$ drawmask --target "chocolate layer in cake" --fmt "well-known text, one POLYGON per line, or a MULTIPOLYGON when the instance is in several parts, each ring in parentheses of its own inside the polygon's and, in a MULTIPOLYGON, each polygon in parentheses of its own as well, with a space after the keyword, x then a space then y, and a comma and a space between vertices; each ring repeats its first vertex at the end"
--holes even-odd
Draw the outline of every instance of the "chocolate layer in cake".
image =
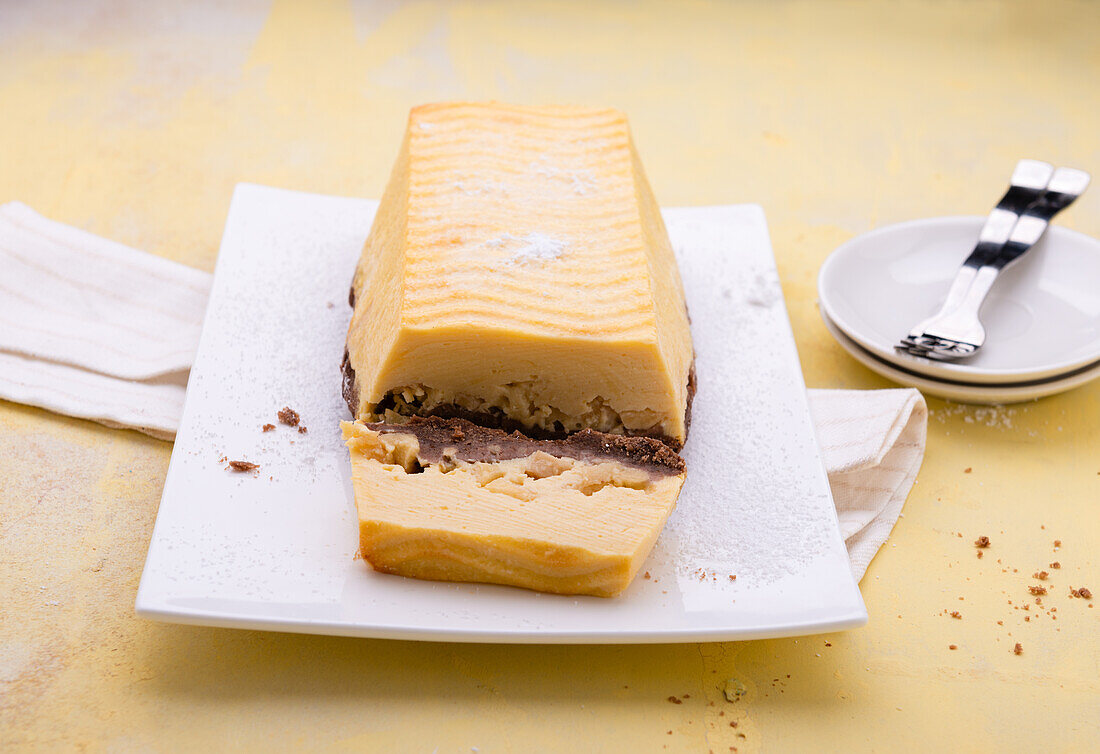
POLYGON ((501 461, 526 457, 539 451, 561 458, 569 458, 594 463, 614 461, 659 475, 678 475, 684 472, 684 460, 667 445, 653 438, 612 435, 585 429, 561 439, 534 439, 522 433, 484 427, 459 418, 412 417, 407 424, 367 423, 368 428, 381 434, 396 433, 414 435, 419 442, 419 462, 428 465, 441 462, 446 452, 452 459, 473 463, 501 461))

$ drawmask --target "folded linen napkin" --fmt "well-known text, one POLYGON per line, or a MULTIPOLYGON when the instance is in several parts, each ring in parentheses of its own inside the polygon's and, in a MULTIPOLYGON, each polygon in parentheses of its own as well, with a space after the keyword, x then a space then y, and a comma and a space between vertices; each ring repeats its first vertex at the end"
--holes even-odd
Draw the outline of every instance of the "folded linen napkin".
MULTIPOLYGON (((118 427, 132 428, 162 439, 173 439, 181 416, 188 371, 196 350, 212 276, 47 219, 20 203, 0 205, 0 358, 0 398, 118 427)), ((923 458, 928 413, 922 395, 913 389, 869 391, 809 390, 810 404, 840 523, 856 577, 860 579, 897 520, 923 458)))

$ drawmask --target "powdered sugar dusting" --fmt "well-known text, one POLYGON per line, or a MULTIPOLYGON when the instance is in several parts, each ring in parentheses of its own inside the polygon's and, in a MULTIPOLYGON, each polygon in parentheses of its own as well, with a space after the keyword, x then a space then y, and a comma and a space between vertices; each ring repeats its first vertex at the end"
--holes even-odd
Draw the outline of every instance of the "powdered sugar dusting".
POLYGON ((978 424, 997 429, 1014 429, 1014 418, 1017 414, 1018 409, 1001 405, 981 406, 961 404, 947 402, 943 409, 931 411, 931 415, 942 423, 946 423, 949 418, 960 417, 966 424, 978 424))
POLYGON ((520 237, 507 232, 485 242, 489 248, 503 248, 509 250, 510 254, 507 261, 512 264, 520 264, 537 261, 546 261, 556 259, 562 255, 568 247, 568 241, 550 236, 539 232, 532 232, 520 237))
POLYGON ((529 170, 536 175, 564 183, 574 194, 583 195, 596 188, 595 174, 590 170, 586 169, 574 170, 565 170, 552 164, 549 157, 544 155, 528 165, 529 170))
POLYGON ((846 553, 841 546, 831 497, 815 437, 773 261, 766 251, 767 238, 762 228, 739 215, 716 221, 716 211, 693 209, 666 215, 670 237, 691 242, 676 246, 691 315, 698 383, 688 441, 683 453, 689 469, 677 508, 658 542, 654 556, 675 564, 676 580, 687 604, 707 605, 720 592, 746 608, 752 598, 745 590, 783 588, 805 570, 847 567, 846 553), (698 579, 699 568, 709 573, 736 574, 738 579, 698 579), (763 254, 745 253, 763 246, 763 254))
MULTIPOLYGON (((793 343, 782 305, 752 307, 743 296, 756 277, 774 272, 763 215, 755 206, 672 210, 664 215, 680 256, 696 348, 698 385, 690 439, 684 452, 690 470, 675 512, 638 578, 620 598, 568 597, 489 585, 418 581, 379 574, 354 558, 358 532, 348 458, 338 424, 349 415, 340 393, 338 369, 352 309, 326 304, 343 300, 378 203, 241 185, 234 196, 198 354, 137 601, 142 615, 220 625, 397 638, 534 642, 725 641, 850 626, 863 616, 820 463, 793 343), (259 429, 284 404, 297 409, 309 427, 309 434, 259 429), (218 459, 227 452, 262 464, 258 476, 230 475, 218 459), (274 296, 287 302, 283 316, 272 317, 266 303, 274 296)), ((500 262, 524 248, 523 255, 567 255, 575 239, 556 239, 522 229, 479 248, 500 262)))

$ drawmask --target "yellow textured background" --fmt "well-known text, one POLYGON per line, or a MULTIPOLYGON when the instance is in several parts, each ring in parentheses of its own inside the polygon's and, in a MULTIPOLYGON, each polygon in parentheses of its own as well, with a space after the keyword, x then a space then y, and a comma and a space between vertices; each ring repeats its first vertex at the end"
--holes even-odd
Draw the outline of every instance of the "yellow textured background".
MULTIPOLYGON (((876 225, 930 215, 986 212, 1018 157, 1028 156, 1100 172, 1100 3, 967 3, 399 3, 144 3, 134 2, 0 3, 0 201, 17 199, 54 218, 206 270, 212 270, 231 191, 239 180, 366 198, 380 195, 411 104, 457 98, 614 105, 627 111, 657 196, 666 205, 755 201, 765 206, 808 385, 822 387, 886 387, 831 342, 816 312, 814 282, 819 264, 837 244, 876 225)), ((605 647, 497 647, 354 640, 158 625, 134 618, 133 601, 171 450, 170 443, 0 402, 0 748, 98 751, 311 750, 454 752, 627 751, 1095 751, 1100 735, 1100 610, 1067 595, 1070 584, 1100 590, 1100 382, 1045 401, 992 411, 932 401, 927 458, 902 519, 862 584, 871 618, 868 627, 844 634, 735 644, 605 647), (1032 572, 1057 558, 1046 612, 1022 609, 1032 572), (733 676, 749 689, 740 703, 725 702, 719 686, 733 676), (980 561, 970 541, 985 533, 994 543, 980 561)), ((1100 189, 1095 187, 1059 222, 1100 236, 1100 189)))

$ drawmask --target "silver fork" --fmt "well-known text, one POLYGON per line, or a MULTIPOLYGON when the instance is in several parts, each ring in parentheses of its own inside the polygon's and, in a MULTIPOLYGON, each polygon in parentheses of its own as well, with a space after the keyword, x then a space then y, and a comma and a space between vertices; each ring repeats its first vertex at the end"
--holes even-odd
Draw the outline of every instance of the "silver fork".
POLYGON ((914 355, 943 360, 972 356, 985 342, 985 331, 979 319, 979 311, 995 280, 1010 265, 1015 262, 1039 240, 1055 215, 1074 201, 1087 188, 1090 178, 1087 173, 1069 168, 1054 169, 1045 163, 1026 160, 1019 163, 1013 177, 1012 185, 984 226, 977 245, 954 280, 945 304, 937 314, 916 326, 897 348, 914 355))

